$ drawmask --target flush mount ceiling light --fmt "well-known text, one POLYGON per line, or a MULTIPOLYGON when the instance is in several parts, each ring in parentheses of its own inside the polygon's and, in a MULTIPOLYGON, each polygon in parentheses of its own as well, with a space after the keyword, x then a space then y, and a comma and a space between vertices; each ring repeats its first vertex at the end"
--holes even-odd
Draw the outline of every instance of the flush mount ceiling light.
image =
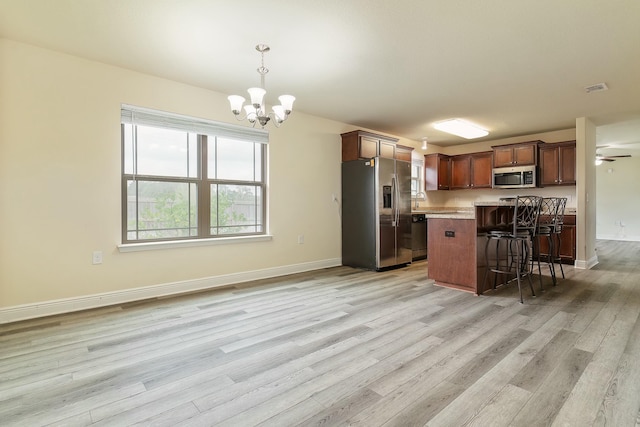
POLYGON ((264 65, 264 53, 270 51, 270 47, 265 44, 258 44, 255 49, 261 53, 261 66, 256 70, 260 74, 261 82, 260 87, 252 87, 247 90, 251 98, 250 105, 244 106, 245 116, 240 116, 245 101, 244 97, 237 95, 232 95, 228 97, 232 112, 239 121, 246 119, 255 126, 256 122, 260 124, 262 128, 274 117, 274 123, 277 127, 287 119, 292 110, 292 105, 296 97, 289 95, 282 95, 278 98, 281 104, 272 107, 272 112, 267 112, 264 105, 265 85, 265 75, 270 71, 264 65))
POLYGON ((438 130, 469 139, 479 138, 488 135, 488 131, 476 125, 461 119, 451 119, 435 123, 434 126, 438 130))
POLYGON ((422 137, 422 144, 421 149, 423 150, 427 150, 427 137, 422 137))

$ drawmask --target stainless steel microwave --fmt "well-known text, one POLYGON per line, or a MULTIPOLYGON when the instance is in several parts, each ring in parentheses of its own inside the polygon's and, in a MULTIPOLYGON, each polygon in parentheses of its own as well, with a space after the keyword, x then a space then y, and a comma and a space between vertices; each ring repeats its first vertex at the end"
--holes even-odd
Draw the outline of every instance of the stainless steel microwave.
POLYGON ((536 187, 536 165, 529 165, 527 166, 508 167, 498 168, 494 168, 492 172, 492 188, 531 188, 536 187))

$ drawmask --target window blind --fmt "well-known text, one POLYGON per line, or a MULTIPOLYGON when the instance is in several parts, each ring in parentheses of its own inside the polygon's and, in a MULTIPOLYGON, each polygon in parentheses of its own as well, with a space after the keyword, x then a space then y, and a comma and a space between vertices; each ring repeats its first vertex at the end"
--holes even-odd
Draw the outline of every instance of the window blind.
POLYGON ((269 134, 266 130, 253 128, 186 116, 178 114, 129 105, 121 104, 121 123, 158 127, 172 129, 247 141, 268 144, 269 134))

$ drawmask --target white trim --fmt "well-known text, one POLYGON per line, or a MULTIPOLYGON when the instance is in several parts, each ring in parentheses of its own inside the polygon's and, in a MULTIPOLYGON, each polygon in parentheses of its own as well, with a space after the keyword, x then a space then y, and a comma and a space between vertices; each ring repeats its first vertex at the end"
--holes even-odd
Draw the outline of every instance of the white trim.
POLYGON ((640 236, 636 235, 631 235, 631 236, 623 234, 597 234, 596 236, 596 240, 604 240, 627 241, 640 241, 640 236))
POLYGON ((201 239, 195 239, 179 241, 167 241, 121 244, 117 246, 120 253, 121 252, 133 252, 154 250, 204 246, 209 246, 225 244, 244 243, 250 243, 262 241, 271 241, 274 237, 271 235, 253 235, 249 236, 238 236, 221 238, 201 239))
POLYGON ((275 267, 265 269, 234 273, 224 275, 149 286, 99 294, 49 301, 10 307, 0 308, 0 324, 70 312, 84 310, 145 299, 211 289, 251 281, 338 266, 342 265, 340 257, 298 264, 275 267))
POLYGON ((592 258, 586 261, 582 260, 576 260, 574 264, 574 267, 578 269, 590 269, 596 265, 598 264, 598 259, 596 254, 592 258))

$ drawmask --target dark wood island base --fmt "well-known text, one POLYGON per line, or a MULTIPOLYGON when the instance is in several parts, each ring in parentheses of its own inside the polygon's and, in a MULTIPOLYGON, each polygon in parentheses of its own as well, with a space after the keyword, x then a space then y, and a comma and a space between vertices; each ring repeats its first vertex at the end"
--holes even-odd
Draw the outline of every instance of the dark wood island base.
MULTIPOLYGON (((493 287, 493 273, 488 276, 486 285, 482 284, 486 272, 485 249, 487 241, 485 235, 487 230, 500 226, 505 226, 511 222, 513 211, 512 202, 506 200, 497 202, 477 202, 475 208, 465 211, 432 212, 426 214, 428 230, 427 252, 428 256, 428 278, 433 279, 436 285, 472 292, 479 295, 493 287)), ((564 226, 561 236, 560 255, 562 263, 575 263, 575 253, 576 215, 571 213, 564 216, 564 226)), ((490 244, 489 251, 489 262, 495 262, 495 248, 490 244)), ((541 241, 541 253, 545 254, 549 251, 545 241, 541 241)))
MULTIPOLYGON (((485 250, 486 242, 485 229, 509 223, 513 208, 507 203, 478 206, 466 216, 462 215, 427 215, 428 225, 428 277, 434 280, 436 285, 448 287, 474 293, 478 296, 491 287, 489 283, 493 276, 488 279, 485 287, 483 283, 486 269, 485 250)), ((489 259, 495 259, 494 255, 490 253, 489 259)))

